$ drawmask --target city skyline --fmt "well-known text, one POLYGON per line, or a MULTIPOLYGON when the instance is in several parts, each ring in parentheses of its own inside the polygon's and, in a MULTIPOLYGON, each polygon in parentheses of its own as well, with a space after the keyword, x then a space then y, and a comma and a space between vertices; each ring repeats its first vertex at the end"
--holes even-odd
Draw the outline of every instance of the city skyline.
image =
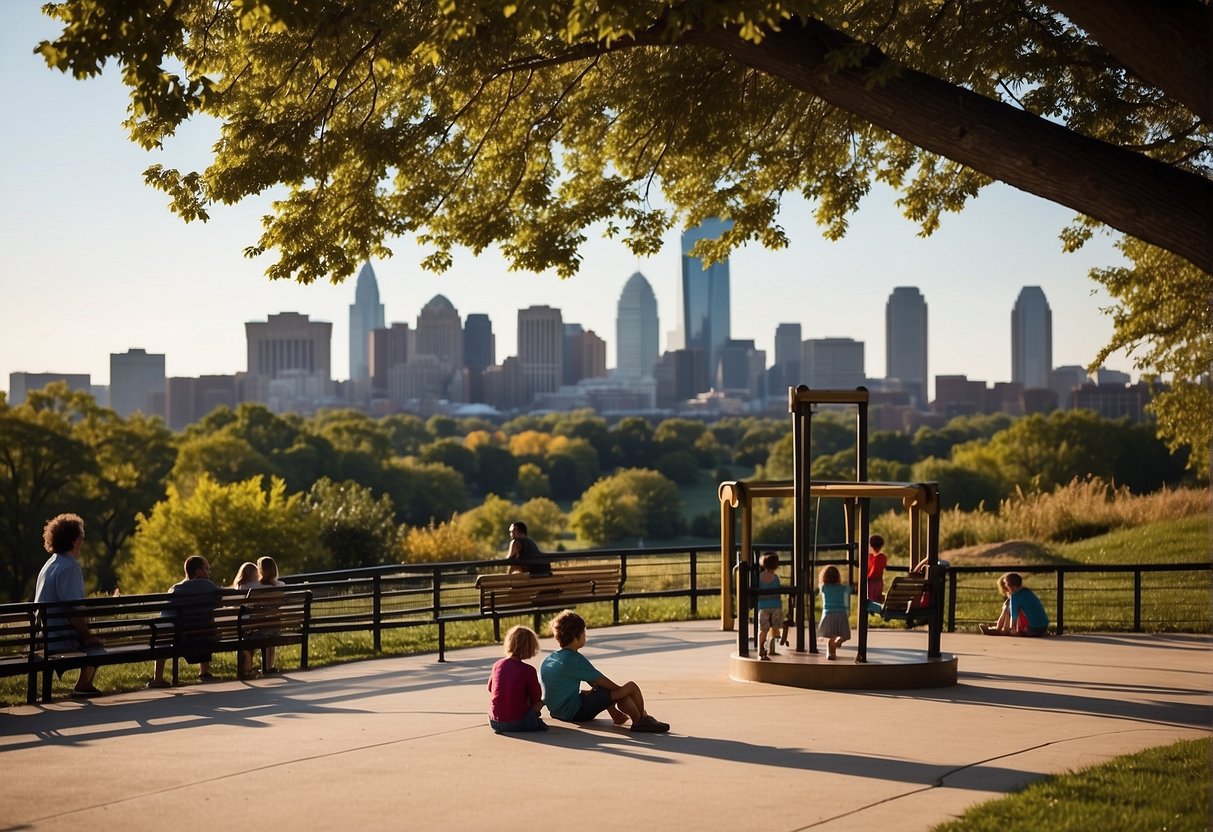
MULTIPOLYGON (((126 102, 114 75, 81 83, 48 70, 31 50, 38 40, 54 35, 54 24, 38 15, 38 3, 23 0, 0 7, 0 102, 14 127, 0 136, 0 151, 8 158, 0 201, 0 299, 8 313, 0 330, 0 383, 7 390, 9 372, 89 374, 96 385, 109 384, 109 356, 137 349, 166 356, 166 373, 181 378, 243 370, 243 324, 288 311, 333 324, 331 367, 349 367, 348 309, 354 294, 354 277, 340 285, 271 283, 262 276, 269 257, 245 260, 242 247, 255 243, 268 200, 215 209, 210 222, 186 225, 167 211, 165 196, 142 185, 142 170, 152 163, 196 168, 214 137, 214 125, 189 125, 162 153, 146 154, 127 140, 120 126, 126 102)), ((751 340, 773 360, 776 326, 797 321, 808 338, 850 337, 866 343, 869 377, 883 377, 885 302, 894 286, 916 285, 931 304, 930 375, 962 374, 991 382, 1011 379, 1011 343, 1007 311, 1024 285, 1041 285, 1055 317, 1054 365, 1088 364, 1111 335, 1112 321, 1098 310, 1109 302, 1086 275, 1088 267, 1114 265, 1120 258, 1102 238, 1077 255, 1062 255, 1057 235, 1072 217, 1071 211, 995 185, 960 215, 943 217, 941 230, 926 240, 896 212, 891 191, 877 186, 852 219, 849 235, 839 242, 825 241, 811 221, 811 206, 793 197, 778 218, 792 242, 785 251, 766 251, 752 244, 731 254, 731 337, 751 340)), ((411 322, 427 301, 441 293, 466 317, 478 313, 491 316, 500 359, 517 343, 516 310, 545 304, 608 340, 607 366, 616 366, 615 301, 632 273, 643 272, 653 287, 661 329, 661 352, 676 319, 680 229, 674 229, 658 255, 637 259, 619 244, 588 233, 581 274, 573 279, 510 273, 498 252, 458 256, 448 275, 432 276, 416 266, 424 252, 410 241, 392 240, 393 260, 372 260, 388 322, 411 322)), ((1131 361, 1119 354, 1106 363, 1110 369, 1131 371, 1131 361)))

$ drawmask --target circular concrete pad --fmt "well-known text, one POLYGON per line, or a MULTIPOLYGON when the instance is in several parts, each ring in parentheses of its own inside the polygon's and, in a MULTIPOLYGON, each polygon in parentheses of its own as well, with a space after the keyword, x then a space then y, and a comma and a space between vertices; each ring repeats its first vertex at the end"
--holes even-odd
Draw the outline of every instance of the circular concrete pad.
POLYGON ((925 650, 868 647, 866 663, 856 662, 854 650, 841 650, 837 660, 829 661, 824 651, 814 654, 806 652, 782 651, 767 662, 760 660, 755 652, 744 659, 735 652, 730 655, 729 676, 736 681, 758 682, 804 688, 827 690, 882 690, 950 687, 957 683, 957 657, 944 652, 939 658, 928 658, 925 650))

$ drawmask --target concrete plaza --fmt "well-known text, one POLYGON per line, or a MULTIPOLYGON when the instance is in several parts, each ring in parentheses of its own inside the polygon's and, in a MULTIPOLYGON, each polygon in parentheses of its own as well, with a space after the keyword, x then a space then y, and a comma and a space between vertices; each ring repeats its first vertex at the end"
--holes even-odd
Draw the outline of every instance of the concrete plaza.
MULTIPOLYGON (((553 730, 532 735, 495 735, 485 724, 487 675, 500 647, 452 651, 441 665, 433 654, 359 662, 248 682, 231 681, 0 710, 0 830, 159 829, 539 830, 562 828, 737 830, 922 830, 1039 778, 1174 740, 1208 736, 1213 726, 1213 665, 1208 637, 1141 634, 1072 635, 1038 640, 945 633, 942 649, 959 657, 959 685, 942 689, 898 691, 824 691, 731 681, 727 674, 736 636, 707 621, 591 630, 586 654, 610 679, 640 683, 652 714, 672 724, 670 735, 632 734, 603 719, 582 728, 547 719, 553 730)), ((869 646, 926 650, 925 632, 871 631, 869 646)), ((853 642, 842 649, 842 660, 854 658, 853 642)))

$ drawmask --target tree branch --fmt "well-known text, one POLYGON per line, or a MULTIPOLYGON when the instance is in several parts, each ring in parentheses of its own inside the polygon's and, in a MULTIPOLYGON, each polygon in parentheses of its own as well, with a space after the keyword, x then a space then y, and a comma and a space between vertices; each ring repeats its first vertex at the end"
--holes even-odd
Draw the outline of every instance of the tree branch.
POLYGON ((871 72, 886 60, 873 48, 862 66, 832 69, 826 61, 832 51, 854 45, 854 39, 813 19, 789 23, 757 44, 742 38, 733 30, 691 31, 681 40, 709 46, 869 121, 926 150, 948 158, 1025 191, 1066 206, 1142 240, 1177 253, 1204 270, 1213 273, 1213 233, 1209 219, 1213 203, 1213 182, 1141 155, 1073 132, 1065 127, 910 68, 881 83, 871 83, 871 72))

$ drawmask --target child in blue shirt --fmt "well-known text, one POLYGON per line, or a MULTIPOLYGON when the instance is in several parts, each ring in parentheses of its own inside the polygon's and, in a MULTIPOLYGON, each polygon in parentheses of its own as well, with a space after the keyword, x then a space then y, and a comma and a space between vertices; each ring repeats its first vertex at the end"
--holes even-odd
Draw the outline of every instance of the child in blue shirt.
POLYGON ((578 723, 590 721, 605 710, 609 712, 615 725, 621 725, 631 719, 631 730, 637 732, 663 733, 669 731, 670 726, 651 717, 645 709, 643 696, 637 684, 630 681, 621 685, 614 682, 601 673, 579 652, 586 644, 586 626, 583 618, 571 610, 564 610, 551 621, 551 632, 561 648, 547 655, 541 666, 540 673, 543 684, 544 700, 552 717, 565 721, 578 723), (590 685, 589 691, 580 689, 582 681, 590 685))
POLYGON ((817 637, 827 639, 828 660, 836 660, 838 647, 852 636, 849 624, 849 588, 842 585, 839 571, 836 566, 830 565, 822 569, 819 576, 819 583, 823 606, 823 611, 817 632, 817 637))

